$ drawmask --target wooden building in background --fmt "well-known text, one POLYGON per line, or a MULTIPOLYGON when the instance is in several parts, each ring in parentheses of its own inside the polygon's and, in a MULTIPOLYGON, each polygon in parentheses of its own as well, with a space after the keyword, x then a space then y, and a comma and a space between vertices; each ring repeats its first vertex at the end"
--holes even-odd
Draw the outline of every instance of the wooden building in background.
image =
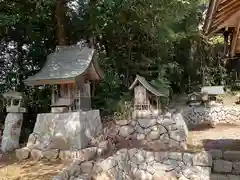
POLYGON ((221 34, 224 36, 225 42, 225 55, 229 57, 240 56, 240 31, 239 33, 240 27, 240 1, 238 0, 210 0, 210 2, 203 29, 205 35, 210 36, 214 35, 221 34))
POLYGON ((204 35, 209 37, 218 35, 222 35, 224 38, 224 55, 223 59, 222 59, 231 73, 233 78, 236 82, 240 80, 240 24, 240 0, 210 0, 208 9, 203 28, 204 35))

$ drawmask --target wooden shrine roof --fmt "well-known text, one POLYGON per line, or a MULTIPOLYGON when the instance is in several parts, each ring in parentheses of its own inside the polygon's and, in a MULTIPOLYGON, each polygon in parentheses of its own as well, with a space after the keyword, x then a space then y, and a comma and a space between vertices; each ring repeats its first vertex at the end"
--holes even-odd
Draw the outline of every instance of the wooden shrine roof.
POLYGON ((165 95, 164 94, 160 92, 147 82, 145 78, 138 75, 136 75, 136 77, 134 81, 131 85, 129 89, 131 90, 136 86, 138 82, 142 84, 142 86, 143 86, 149 91, 156 96, 161 97, 161 96, 163 97, 167 96, 165 95))
POLYGON ((224 87, 225 86, 205 86, 201 88, 201 92, 204 93, 206 93, 210 95, 218 95, 225 94, 224 87))
POLYGON ((210 1, 203 29, 205 35, 213 34, 215 33, 219 33, 226 28, 236 28, 239 26, 240 10, 240 0, 210 0, 210 1))
POLYGON ((71 46, 61 46, 57 47, 55 52, 47 56, 47 60, 43 68, 36 74, 27 78, 24 82, 28 85, 32 86, 33 85, 55 84, 70 83, 75 82, 76 78, 86 73, 89 68, 91 71, 95 71, 97 75, 101 78, 103 74, 97 64, 95 65, 96 60, 94 58, 96 54, 94 49, 87 47, 81 47, 78 45, 73 45, 71 46))

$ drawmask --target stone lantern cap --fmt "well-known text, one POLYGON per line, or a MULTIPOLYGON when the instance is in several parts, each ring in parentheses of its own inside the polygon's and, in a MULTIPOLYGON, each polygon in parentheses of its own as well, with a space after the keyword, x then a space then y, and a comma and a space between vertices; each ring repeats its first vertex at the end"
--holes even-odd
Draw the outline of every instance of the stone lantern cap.
POLYGON ((6 100, 7 98, 7 104, 6 111, 12 113, 24 113, 26 112, 26 108, 22 107, 23 105, 23 94, 19 92, 11 91, 4 93, 3 96, 6 100))
POLYGON ((13 91, 10 91, 3 94, 3 96, 4 98, 9 99, 23 99, 23 97, 22 93, 13 91))

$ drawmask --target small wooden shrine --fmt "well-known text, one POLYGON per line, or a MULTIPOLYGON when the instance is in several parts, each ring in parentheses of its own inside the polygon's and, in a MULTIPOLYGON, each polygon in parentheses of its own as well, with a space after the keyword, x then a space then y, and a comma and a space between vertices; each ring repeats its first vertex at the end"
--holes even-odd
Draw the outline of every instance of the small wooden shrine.
POLYGON ((187 104, 192 105, 200 105, 201 101, 201 94, 196 92, 192 92, 194 93, 190 93, 188 96, 188 100, 187 104))
POLYGON ((160 92, 147 82, 146 79, 138 75, 137 75, 134 81, 130 87, 129 89, 131 90, 134 89, 134 107, 133 118, 140 117, 156 116, 160 114, 161 112, 160 96, 161 97, 166 97, 165 95, 160 92))
POLYGON ((218 95, 222 95, 226 93, 225 92, 224 86, 206 86, 201 88, 201 93, 206 93, 208 97, 208 101, 217 101, 217 97, 218 95))
POLYGON ((91 110, 91 90, 90 85, 91 81, 95 81, 103 79, 103 73, 99 66, 98 61, 98 55, 95 49, 91 48, 87 46, 79 45, 73 45, 71 46, 58 46, 55 52, 49 55, 48 55, 46 64, 44 66, 38 73, 32 76, 27 78, 24 82, 30 86, 51 85, 52 89, 51 102, 52 112, 60 113, 63 112, 83 110, 91 110))

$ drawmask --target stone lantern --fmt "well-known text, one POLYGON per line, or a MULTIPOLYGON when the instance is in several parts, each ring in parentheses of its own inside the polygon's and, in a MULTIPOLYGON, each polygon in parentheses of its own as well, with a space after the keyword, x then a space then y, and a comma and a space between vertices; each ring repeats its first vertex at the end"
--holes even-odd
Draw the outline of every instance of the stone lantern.
POLYGON ((18 148, 19 146, 19 139, 21 131, 21 128, 23 120, 23 113, 27 112, 26 111, 26 108, 23 107, 23 96, 20 92, 16 92, 12 91, 11 92, 7 92, 3 94, 3 97, 7 100, 7 104, 6 111, 8 112, 7 116, 5 120, 5 124, 3 134, 1 146, 2 151, 4 152, 13 151, 13 150, 18 148))
POLYGON ((3 97, 7 100, 7 104, 6 111, 10 113, 26 113, 26 108, 23 107, 23 97, 22 93, 18 92, 10 91, 11 92, 7 92, 3 94, 3 97))

